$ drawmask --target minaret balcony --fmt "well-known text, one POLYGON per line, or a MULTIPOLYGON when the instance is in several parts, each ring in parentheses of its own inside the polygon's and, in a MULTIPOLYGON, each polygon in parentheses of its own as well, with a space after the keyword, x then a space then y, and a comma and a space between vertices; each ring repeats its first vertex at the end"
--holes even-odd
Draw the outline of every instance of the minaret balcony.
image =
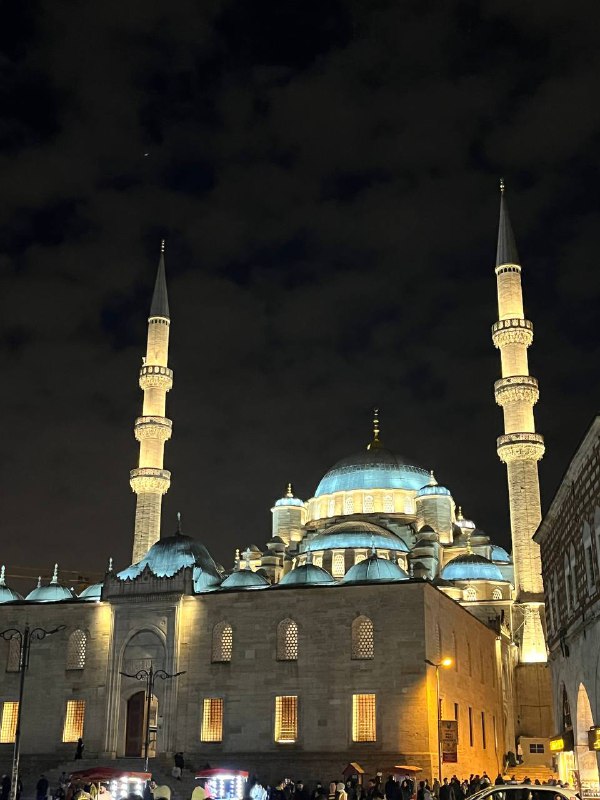
POLYGON ((497 450, 500 460, 506 463, 517 461, 538 461, 543 457, 545 450, 544 439, 542 435, 534 432, 514 432, 516 433, 504 434, 497 438, 497 450))
POLYGON ((149 467, 143 467, 134 469, 130 471, 130 484, 133 491, 137 494, 164 494, 169 490, 171 473, 167 470, 149 467))
POLYGON ((515 343, 524 345, 529 347, 533 340, 533 325, 531 321, 521 318, 512 318, 497 321, 492 327, 492 339, 496 348, 501 348, 506 345, 515 343))
POLYGON ((142 390, 153 388, 161 388, 165 391, 169 391, 172 387, 173 383, 173 371, 167 367, 159 365, 143 365, 140 371, 139 384, 142 390))
POLYGON ((136 440, 140 442, 148 439, 159 440, 164 442, 170 439, 172 434, 172 421, 166 417, 158 416, 142 416, 135 420, 134 430, 136 440))
POLYGON ((523 401, 532 406, 536 404, 539 398, 539 391, 537 378, 527 375, 506 377, 496 381, 494 385, 495 398, 498 405, 503 406, 510 403, 523 401))

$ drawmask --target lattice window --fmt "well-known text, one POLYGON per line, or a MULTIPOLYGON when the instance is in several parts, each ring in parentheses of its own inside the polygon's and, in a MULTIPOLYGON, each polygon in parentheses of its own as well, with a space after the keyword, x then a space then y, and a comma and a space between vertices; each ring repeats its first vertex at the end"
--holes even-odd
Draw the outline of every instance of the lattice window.
POLYGON ((354 514, 354 498, 351 496, 347 496, 344 500, 344 514, 349 515, 354 514))
POLYGON ((298 732, 298 696, 277 696, 275 699, 275 725, 274 738, 277 743, 293 743, 297 740, 298 732))
POLYGON ((298 660, 298 627, 296 622, 290 619, 285 619, 280 622, 277 629, 277 660, 282 661, 294 661, 298 660))
POLYGON ((223 698, 205 698, 203 702, 202 727, 201 730, 201 741, 206 742, 221 742, 223 737, 223 698))
POLYGON ((0 727, 0 743, 12 743, 15 741, 18 710, 18 702, 14 701, 3 702, 2 711, 2 717, 0 727))
POLYGON ((21 640, 17 637, 9 639, 8 645, 8 649, 6 671, 9 672, 20 672, 20 656, 21 640))
POLYGON ((360 616, 352 622, 352 659, 374 659, 374 632, 372 620, 365 616, 360 616))
POLYGON ((343 552, 334 552, 332 559, 332 574, 334 578, 340 578, 344 577, 345 573, 345 557, 343 552))
POLYGON ((232 626, 226 622, 221 622, 216 624, 213 630, 212 647, 212 663, 223 663, 230 662, 232 658, 233 642, 233 635, 232 626))
POLYGON ((468 601, 475 601, 477 598, 477 593, 474 587, 468 587, 464 592, 464 599, 468 601))
POLYGON ((81 700, 67 701, 62 742, 77 742, 79 738, 83 737, 85 710, 85 701, 81 700))
POLYGON ((356 551, 355 552, 355 556, 354 560, 355 564, 357 564, 361 562, 367 558, 367 554, 366 551, 362 550, 358 550, 356 551))
POLYGON ((70 635, 67 646, 66 670, 82 670, 85 666, 87 637, 83 630, 77 629, 70 635))
POLYGON ((323 565, 323 553, 315 553, 312 557, 312 563, 318 567, 322 567, 323 565))
POLYGON ((363 513, 374 513, 374 499, 372 495, 365 495, 363 499, 363 513))
POLYGON ((492 594, 492 599, 495 600, 501 600, 502 598, 502 590, 497 587, 493 589, 492 594))
POLYGON ((384 513, 394 513, 394 500, 393 495, 384 495, 383 506, 384 513))
POLYGON ((376 694, 353 694, 353 714, 352 737, 354 742, 372 742, 376 741, 376 694))

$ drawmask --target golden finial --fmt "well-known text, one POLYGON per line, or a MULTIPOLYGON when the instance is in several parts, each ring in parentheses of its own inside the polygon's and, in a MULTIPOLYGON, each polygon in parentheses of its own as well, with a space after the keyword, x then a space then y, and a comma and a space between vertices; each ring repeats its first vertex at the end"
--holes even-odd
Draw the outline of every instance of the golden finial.
POLYGON ((164 255, 165 249, 165 240, 164 237, 161 241, 161 246, 160 250, 164 255))
POLYGON ((285 496, 289 498, 291 498, 293 497, 293 493, 291 481, 287 486, 286 494, 285 496))
POLYGON ((2 565, 0 572, 0 586, 5 586, 5 565, 2 565))
POLYGON ((54 570, 51 582, 53 584, 57 584, 58 582, 58 565, 59 564, 55 563, 54 568, 54 570))
POLYGON ((460 506, 458 506, 456 516, 457 521, 461 521, 463 520, 462 507, 460 506))
POLYGON ((434 471, 430 469, 430 477, 429 484, 430 486, 434 486, 438 485, 438 483, 436 479, 435 480, 434 471))
POLYGON ((471 555, 473 551, 472 552, 471 539, 471 529, 469 528, 467 529, 466 540, 467 538, 466 545, 466 550, 468 555, 471 555))
POLYGON ((113 569, 113 558, 111 557, 109 557, 108 564, 108 572, 111 573, 112 573, 113 569))
POLYGON ((503 178, 501 177, 499 181, 500 188, 501 194, 503 194, 505 190, 505 183, 503 178))
POLYGON ((374 407, 373 414, 373 437, 371 442, 367 448, 369 450, 378 448, 382 446, 379 437, 380 432, 379 419, 379 409, 374 407))

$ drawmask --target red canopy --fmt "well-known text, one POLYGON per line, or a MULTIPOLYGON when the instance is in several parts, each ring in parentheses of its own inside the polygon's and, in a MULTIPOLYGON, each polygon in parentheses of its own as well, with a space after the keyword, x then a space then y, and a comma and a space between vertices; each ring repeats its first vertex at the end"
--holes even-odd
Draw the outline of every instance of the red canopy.
POLYGON ((99 766, 78 771, 71 773, 71 779, 75 781, 82 780, 90 782, 100 782, 130 778, 144 781, 152 779, 151 773, 141 772, 134 772, 114 767, 99 766))
POLYGON ((196 773, 196 779, 204 779, 216 777, 241 777, 247 779, 249 775, 247 771, 236 770, 224 768, 216 768, 214 769, 208 769, 202 770, 196 773))

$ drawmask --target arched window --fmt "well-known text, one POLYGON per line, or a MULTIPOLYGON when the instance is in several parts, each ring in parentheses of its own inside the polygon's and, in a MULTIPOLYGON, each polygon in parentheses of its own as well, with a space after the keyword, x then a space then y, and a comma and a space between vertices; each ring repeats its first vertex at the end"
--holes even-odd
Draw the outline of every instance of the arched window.
POLYGON ((352 623, 352 659, 374 659, 374 632, 372 620, 365 616, 358 616, 352 623))
POLYGON ((569 614, 574 604, 574 593, 573 589, 574 577, 572 573, 571 564, 568 554, 565 552, 564 559, 565 592, 567 603, 567 610, 569 614))
POLYGON ((332 574, 334 578, 340 578, 344 577, 345 573, 345 558, 343 550, 342 552, 334 552, 332 558, 332 574))
POLYGON ((502 598, 502 590, 498 587, 497 587, 493 589, 492 594, 492 599, 495 600, 501 600, 502 598))
POLYGON ((294 661, 298 660, 298 627, 296 622, 291 619, 285 619, 278 624, 277 633, 277 660, 282 661, 294 661))
POLYGON ((312 557, 312 562, 315 566, 322 567, 323 563, 323 553, 314 553, 312 557))
POLYGON ((474 587, 470 586, 465 589, 464 594, 464 599, 468 601, 475 601, 477 598, 477 593, 474 587))
POLYGON ((384 513, 394 513, 394 500, 393 495, 384 495, 383 506, 384 513))
POLYGON ((224 621, 216 624, 213 629, 212 648, 212 663, 223 663, 230 662, 232 658, 233 640, 233 635, 232 626, 228 623, 224 621))
POLYGON ((347 496, 344 500, 344 514, 349 515, 354 514, 354 500, 353 496, 347 496))
POLYGON ((354 559, 354 563, 357 564, 366 559, 367 558, 367 554, 365 550, 356 550, 355 552, 354 559))
POLYGON ((363 499, 363 513, 374 513, 374 499, 372 495, 365 495, 363 499))
POLYGON ((77 629, 70 635, 67 646, 66 665, 66 670, 82 670, 85 666, 86 652, 87 636, 83 630, 77 629))

